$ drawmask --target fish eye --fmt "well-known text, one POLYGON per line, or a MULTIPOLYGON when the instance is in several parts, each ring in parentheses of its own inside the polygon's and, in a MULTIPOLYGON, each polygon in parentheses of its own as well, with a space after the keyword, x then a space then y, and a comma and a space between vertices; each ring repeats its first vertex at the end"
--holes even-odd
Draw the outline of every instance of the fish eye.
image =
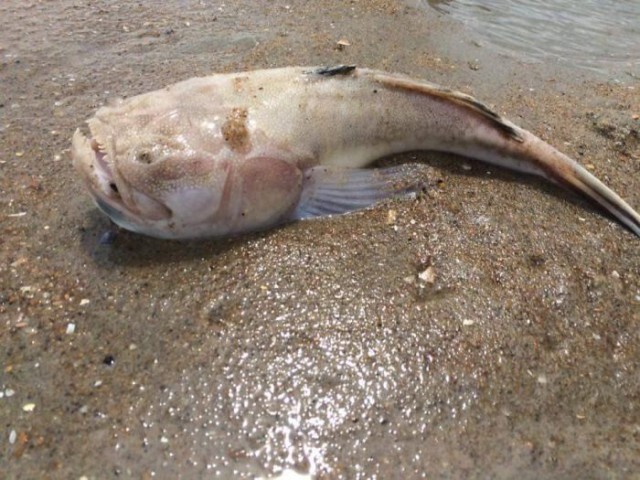
POLYGON ((110 189, 115 193, 119 193, 118 187, 117 186, 114 182, 110 182, 109 185, 110 189))
POLYGON ((151 164, 152 162, 152 157, 151 152, 150 152, 146 150, 142 150, 144 151, 137 152, 135 156, 135 158, 138 162, 146 164, 151 164))

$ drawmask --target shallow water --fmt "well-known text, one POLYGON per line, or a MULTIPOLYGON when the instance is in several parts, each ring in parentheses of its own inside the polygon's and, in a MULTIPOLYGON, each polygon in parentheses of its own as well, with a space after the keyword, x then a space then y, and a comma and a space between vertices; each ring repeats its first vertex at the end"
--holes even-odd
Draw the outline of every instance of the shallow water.
POLYGON ((399 199, 353 215, 294 224, 258 234, 202 243, 167 242, 119 231, 114 237, 109 219, 96 209, 68 158, 72 132, 113 96, 127 97, 195 76, 273 66, 353 64, 396 71, 468 91, 584 163, 632 204, 640 207, 639 81, 604 82, 587 69, 569 75, 555 63, 527 65, 473 44, 469 29, 449 15, 425 15, 405 0, 330 1, 273 0, 256 10, 256 1, 182 0, 150 2, 3 0, 0 7, 0 478, 249 478, 293 469, 323 478, 509 478, 528 479, 627 478, 640 470, 640 376, 640 241, 576 196, 539 181, 454 157, 414 152, 395 160, 425 163, 425 182, 434 186, 414 201, 399 199))
POLYGON ((483 36, 489 42, 499 48, 512 53, 523 54, 532 59, 557 61, 606 73, 611 69, 629 69, 636 70, 640 68, 640 2, 635 0, 522 0, 515 2, 506 2, 499 0, 428 0, 429 5, 441 12, 450 14, 463 21, 483 36))

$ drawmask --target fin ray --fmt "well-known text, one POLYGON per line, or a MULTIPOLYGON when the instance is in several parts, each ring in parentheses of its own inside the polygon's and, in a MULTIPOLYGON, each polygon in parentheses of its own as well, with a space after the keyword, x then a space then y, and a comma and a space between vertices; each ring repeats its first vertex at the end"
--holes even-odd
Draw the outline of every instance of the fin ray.
POLYGON ((299 203, 291 216, 291 220, 340 214, 363 209, 375 204, 382 200, 414 193, 424 188, 424 184, 417 180, 416 170, 421 166, 412 164, 393 167, 365 169, 349 169, 322 167, 314 167, 304 172, 303 189, 299 203))

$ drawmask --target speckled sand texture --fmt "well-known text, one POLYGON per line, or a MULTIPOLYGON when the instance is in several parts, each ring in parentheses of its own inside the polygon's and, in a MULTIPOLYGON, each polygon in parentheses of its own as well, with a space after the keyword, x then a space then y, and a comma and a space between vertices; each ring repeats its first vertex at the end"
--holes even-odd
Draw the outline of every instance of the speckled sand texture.
POLYGON ((634 478, 640 468, 640 240, 586 202, 547 183, 453 157, 422 153, 408 154, 388 161, 425 160, 424 177, 433 187, 418 201, 392 201, 369 211, 331 219, 299 223, 265 233, 226 240, 187 244, 159 241, 114 230, 108 219, 97 211, 71 167, 69 151, 71 133, 110 98, 144 92, 195 75, 274 66, 349 63, 410 74, 474 94, 496 110, 578 159, 636 207, 640 207, 640 82, 622 69, 608 76, 496 54, 461 25, 414 1, 410 7, 399 1, 266 1, 232 1, 140 2, 2 0, 0 6, 0 460, 3 478, 213 478, 249 478, 288 468, 326 478, 634 478))

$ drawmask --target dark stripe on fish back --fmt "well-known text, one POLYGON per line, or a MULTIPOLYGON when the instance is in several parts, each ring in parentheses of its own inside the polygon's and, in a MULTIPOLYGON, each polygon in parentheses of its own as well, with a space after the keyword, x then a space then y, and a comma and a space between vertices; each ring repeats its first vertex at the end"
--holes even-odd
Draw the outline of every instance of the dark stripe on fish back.
POLYGON ((325 67, 321 67, 314 71, 313 73, 320 75, 327 76, 344 75, 349 74, 356 69, 356 65, 337 65, 335 66, 325 67))
POLYGON ((444 88, 433 84, 417 82, 406 78, 398 77, 389 75, 377 74, 375 80, 390 88, 401 89, 430 96, 439 98, 445 101, 450 102, 477 113, 486 119, 490 121, 492 125, 500 131, 506 134, 510 138, 520 143, 524 141, 522 135, 512 126, 506 123, 502 117, 493 111, 487 106, 471 96, 444 88))

